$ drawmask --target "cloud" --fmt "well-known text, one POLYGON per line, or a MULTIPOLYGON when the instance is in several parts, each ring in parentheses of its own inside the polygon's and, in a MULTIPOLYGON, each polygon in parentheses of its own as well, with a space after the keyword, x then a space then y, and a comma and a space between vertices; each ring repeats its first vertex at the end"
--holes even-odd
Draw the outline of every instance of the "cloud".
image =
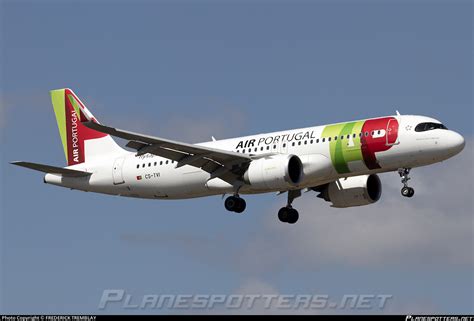
POLYGON ((386 309, 382 312, 389 315, 396 314, 418 315, 425 314, 443 314, 443 311, 433 302, 427 298, 417 298, 410 300, 397 298, 397 299, 387 305, 386 309))
POLYGON ((268 283, 256 278, 250 278, 244 280, 236 290, 232 291, 232 295, 241 295, 246 298, 243 303, 239 308, 227 308, 221 307, 210 310, 209 313, 214 314, 263 314, 301 314, 314 313, 314 310, 300 310, 293 308, 294 300, 290 300, 288 303, 292 308, 283 308, 278 306, 278 296, 282 295, 278 289, 268 283), (253 296, 253 300, 249 299, 253 296))
POLYGON ((194 115, 185 115, 181 114, 177 115, 171 115, 164 124, 164 126, 159 130, 173 139, 180 140, 193 143, 206 141, 210 141, 212 135, 217 139, 221 139, 239 135, 245 128, 246 117, 245 114, 238 109, 230 108, 225 108, 216 113, 212 113, 212 116, 194 115))
POLYGON ((175 249, 183 253, 186 257, 193 258, 203 263, 210 265, 232 266, 235 262, 233 257, 229 254, 236 250, 236 246, 226 238, 224 234, 208 236, 206 235, 193 235, 182 233, 170 234, 163 234, 131 232, 119 235, 120 240, 134 246, 146 246, 155 247, 162 246, 175 249))
POLYGON ((331 295, 326 292, 313 291, 304 293, 291 293, 282 291, 269 283, 257 278, 249 278, 244 280, 241 284, 231 295, 243 295, 247 298, 252 296, 259 298, 253 301, 253 305, 249 306, 249 299, 247 299, 241 307, 237 309, 223 308, 211 310, 210 313, 225 314, 297 314, 301 315, 330 314, 415 314, 439 313, 438 307, 428 298, 421 298, 417 297, 412 299, 402 298, 378 294, 364 294, 360 293, 358 297, 353 293, 349 294, 331 295), (357 306, 364 297, 370 308, 362 308, 357 306), (310 305, 306 305, 304 299, 305 297, 314 303, 310 305), (286 303, 282 300, 288 300, 286 303))
MULTIPOLYGON (((280 292, 273 286, 259 279, 254 278, 250 278, 243 281, 239 287, 232 294, 239 295, 253 295, 268 296, 280 295, 280 292)), ((220 312, 230 314, 276 314, 284 312, 278 309, 274 309, 271 305, 265 306, 266 302, 261 299, 255 301, 251 308, 244 304, 240 309, 233 309, 235 310, 228 309, 220 312)))
POLYGON ((280 294, 279 290, 267 283, 261 280, 255 278, 251 278, 243 281, 239 287, 234 292, 234 294, 250 294, 271 295, 276 295, 280 294))

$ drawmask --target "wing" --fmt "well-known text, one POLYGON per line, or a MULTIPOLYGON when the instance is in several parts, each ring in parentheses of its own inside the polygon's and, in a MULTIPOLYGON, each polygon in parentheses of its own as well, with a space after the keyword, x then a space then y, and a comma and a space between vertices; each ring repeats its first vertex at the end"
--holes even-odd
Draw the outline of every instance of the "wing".
POLYGON ((197 145, 184 143, 157 137, 149 136, 106 126, 91 120, 83 123, 85 126, 100 132, 106 133, 112 136, 118 137, 129 141, 126 146, 137 151, 137 157, 148 153, 176 161, 178 167, 189 165, 199 168, 211 174, 210 179, 218 177, 232 184, 241 177, 247 168, 249 163, 252 159, 249 155, 223 150, 197 145))
POLYGON ((64 168, 41 164, 29 162, 19 161, 14 161, 16 162, 11 162, 11 164, 28 168, 46 173, 56 174, 60 174, 64 176, 73 177, 86 177, 91 175, 92 173, 81 171, 64 168))

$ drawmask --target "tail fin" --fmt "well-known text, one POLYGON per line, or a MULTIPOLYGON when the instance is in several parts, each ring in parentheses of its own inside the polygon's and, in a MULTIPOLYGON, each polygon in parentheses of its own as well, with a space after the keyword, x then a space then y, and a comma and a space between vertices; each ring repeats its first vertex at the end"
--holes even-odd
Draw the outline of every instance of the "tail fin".
POLYGON ((81 123, 81 121, 91 120, 97 122, 95 118, 71 89, 66 89, 51 90, 51 98, 68 166, 79 164, 90 160, 94 158, 117 153, 123 151, 109 135, 88 128, 81 123))

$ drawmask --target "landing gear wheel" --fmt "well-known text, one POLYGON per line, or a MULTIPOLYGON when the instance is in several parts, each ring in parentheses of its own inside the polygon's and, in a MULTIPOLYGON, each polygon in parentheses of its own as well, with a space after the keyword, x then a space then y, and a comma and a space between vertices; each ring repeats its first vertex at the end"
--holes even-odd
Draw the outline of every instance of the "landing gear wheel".
POLYGON ((281 222, 286 223, 288 222, 289 213, 289 209, 288 207, 284 207, 280 209, 278 213, 278 217, 281 222))
POLYGON ((401 192, 402 196, 406 197, 410 197, 409 198, 414 196, 414 189, 410 187, 406 187, 408 186, 401 188, 401 192))
POLYGON ((224 204, 226 209, 229 211, 238 213, 242 213, 246 208, 246 204, 245 200, 237 196, 231 196, 226 199, 224 204))
POLYGON ((234 212, 238 213, 242 213, 246 208, 246 204, 245 200, 239 197, 238 196, 236 206, 234 210, 234 212))
POLYGON ((227 198, 226 199, 224 203, 225 208, 229 211, 234 211, 234 209, 236 206, 238 201, 236 197, 232 196, 231 196, 227 198))
POLYGON ((297 222, 299 218, 299 214, 297 210, 293 209, 289 209, 289 213, 287 222, 290 224, 295 224, 297 222))

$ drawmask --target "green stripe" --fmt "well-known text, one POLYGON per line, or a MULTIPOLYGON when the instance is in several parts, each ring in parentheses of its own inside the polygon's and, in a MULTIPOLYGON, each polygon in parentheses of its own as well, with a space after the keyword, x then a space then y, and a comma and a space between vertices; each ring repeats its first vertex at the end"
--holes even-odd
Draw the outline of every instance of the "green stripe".
POLYGON ((350 169, 348 165, 349 162, 363 160, 359 134, 365 121, 356 122, 344 123, 327 126, 323 131, 322 135, 326 138, 331 137, 331 141, 329 144, 331 160, 336 171, 341 174, 350 173, 350 169), (357 134, 355 138, 353 138, 353 134, 357 134), (350 139, 347 139, 347 135, 350 135, 350 139), (341 136, 345 137, 341 140, 341 136), (336 135, 338 139, 335 139, 336 135))
POLYGON ((352 129, 356 123, 352 122, 353 123, 346 123, 344 127, 341 130, 339 134, 338 140, 336 141, 335 162, 337 165, 336 169, 338 173, 349 173, 350 171, 348 166, 346 157, 350 148, 348 145, 348 141, 346 137, 347 135, 352 133, 352 129), (345 139, 341 140, 341 134, 345 139))
POLYGON ((351 132, 347 132, 346 135, 349 134, 356 134, 356 137, 354 138, 351 137, 353 144, 352 146, 349 146, 349 141, 345 141, 344 152, 344 157, 346 162, 348 163, 354 161, 359 161, 363 160, 363 159, 359 134, 361 132, 364 121, 360 121, 358 122, 354 122, 351 129, 351 132))
POLYGON ((77 118, 79 119, 80 117, 80 109, 79 104, 74 98, 72 95, 68 95, 69 100, 71 103, 76 113, 77 118))
POLYGON ((67 143, 66 125, 65 104, 65 89, 60 89, 58 90, 54 90, 50 91, 53 107, 55 114, 60 135, 66 159, 66 161, 68 160, 67 143))

